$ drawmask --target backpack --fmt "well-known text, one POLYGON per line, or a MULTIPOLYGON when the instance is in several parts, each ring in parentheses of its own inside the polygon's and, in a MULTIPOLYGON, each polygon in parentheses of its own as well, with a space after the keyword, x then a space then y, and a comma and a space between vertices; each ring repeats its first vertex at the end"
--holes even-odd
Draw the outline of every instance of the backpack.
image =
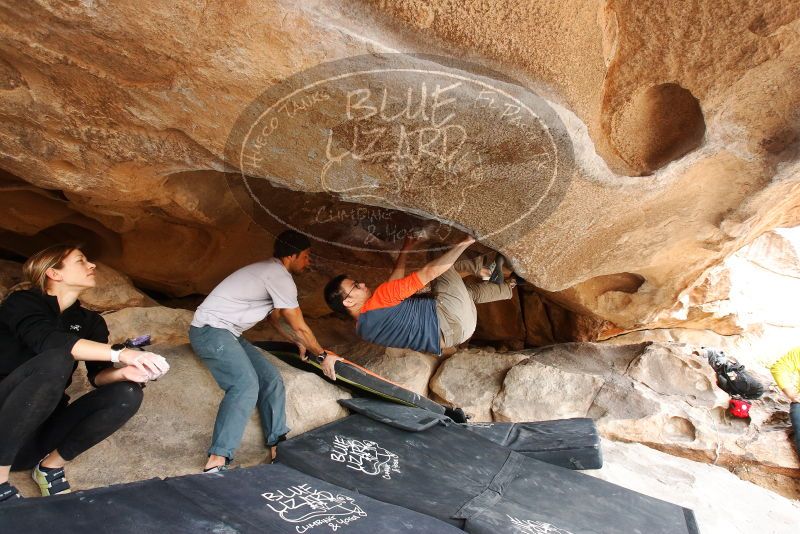
POLYGON ((733 397, 740 397, 746 399, 759 399, 763 394, 765 389, 763 384, 753 375, 747 371, 743 365, 728 359, 723 351, 715 349, 706 349, 708 361, 716 374, 716 378, 718 387, 733 397))

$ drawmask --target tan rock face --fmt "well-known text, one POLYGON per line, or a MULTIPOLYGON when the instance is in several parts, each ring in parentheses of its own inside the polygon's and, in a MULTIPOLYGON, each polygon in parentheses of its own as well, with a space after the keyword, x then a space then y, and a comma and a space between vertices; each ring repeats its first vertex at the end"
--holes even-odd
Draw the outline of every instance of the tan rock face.
POLYGON ((525 360, 527 356, 516 354, 503 354, 490 351, 468 350, 459 352, 442 362, 430 382, 430 389, 434 396, 449 404, 461 407, 475 422, 492 421, 491 405, 492 401, 501 389, 506 372, 521 361, 525 360))
MULTIPOLYGON (((22 11, 13 3, 0 5, 5 30, 0 55, 0 105, 6 134, 0 141, 2 229, 0 247, 25 256, 59 239, 86 241, 93 255, 146 287, 176 296, 207 291, 235 268, 269 255, 276 224, 262 221, 231 181, 239 167, 226 151, 226 143, 244 109, 265 90, 324 62, 358 55, 403 50, 470 58, 483 67, 457 67, 467 78, 529 96, 529 92, 500 80, 507 75, 539 94, 561 123, 560 151, 562 196, 539 206, 538 215, 502 235, 490 236, 517 208, 534 206, 527 194, 537 191, 542 177, 532 139, 514 136, 475 111, 459 110, 465 142, 482 160, 455 159, 438 166, 428 159, 413 169, 386 154, 391 146, 424 157, 425 141, 402 136, 424 124, 385 121, 380 115, 347 124, 322 105, 307 113, 301 99, 292 103, 305 122, 283 132, 259 175, 280 188, 256 196, 274 213, 295 213, 303 228, 339 244, 372 241, 374 251, 392 247, 399 233, 391 224, 370 228, 371 218, 347 210, 378 206, 438 219, 479 234, 485 244, 503 251, 526 279, 548 292, 570 290, 565 307, 604 319, 628 330, 648 326, 709 268, 768 229, 800 223, 797 153, 798 62, 797 7, 791 0, 760 3, 723 2, 710 10, 662 0, 649 3, 646 17, 635 3, 620 0, 601 4, 531 2, 480 7, 443 2, 303 2, 270 1, 199 8, 191 1, 164 6, 144 2, 134 8, 115 4, 38 4, 22 11), (319 185, 322 154, 340 155, 353 145, 353 134, 390 126, 375 158, 355 149, 326 193, 319 185), (377 183, 385 186, 380 199, 361 194, 377 183), (386 189, 398 175, 404 177, 401 189, 386 189)), ((319 262, 323 275, 357 264, 386 267, 387 254, 336 250, 325 253, 319 262)), ((457 100, 489 103, 491 99, 466 84, 454 90, 457 100)), ((443 68, 444 62, 408 59, 409 65, 443 68)), ((365 83, 373 102, 378 102, 381 83, 365 83)))
POLYGON ((703 345, 721 348, 748 366, 765 372, 778 358, 797 345, 800 338, 800 316, 795 309, 800 295, 800 279, 797 275, 800 264, 797 259, 800 248, 800 232, 795 228, 767 232, 751 244, 727 258, 721 265, 710 268, 698 283, 683 292, 674 308, 658 318, 653 326, 663 326, 668 328, 648 329, 618 335, 619 331, 605 331, 598 337, 613 345, 642 341, 675 341, 699 346, 703 345))
POLYGON ((187 343, 189 327, 194 314, 191 310, 175 309, 159 306, 142 308, 128 308, 104 315, 110 334, 110 343, 122 342, 127 339, 149 334, 153 344, 174 344, 187 343))
POLYGON ((82 293, 80 299, 83 306, 96 311, 115 311, 123 308, 157 306, 155 301, 135 288, 128 277, 101 263, 96 263, 96 287, 82 293))
POLYGON ((492 402, 492 412, 497 421, 531 421, 580 417, 585 415, 603 383, 602 379, 590 375, 564 372, 554 367, 545 366, 533 361, 529 361, 516 365, 508 371, 503 382, 502 389, 492 402))
MULTIPOLYGON (((170 372, 158 381, 147 385, 143 404, 136 416, 112 436, 69 464, 68 473, 73 488, 83 489, 156 477, 175 476, 200 472, 205 463, 217 410, 222 393, 210 373, 188 345, 175 346, 159 345, 152 348, 167 358, 171 366, 170 372)), ((297 370, 270 356, 264 355, 280 370, 287 393, 287 419, 293 436, 345 416, 347 412, 335 402, 350 395, 315 375, 297 370)), ((253 465, 263 462, 267 454, 260 422, 254 411, 236 455, 237 464, 253 465)), ((27 473, 16 473, 13 479, 29 497, 38 494, 27 473)), ((84 377, 74 381, 70 394, 78 396, 90 388, 84 377)))
POLYGON ((698 283, 683 293, 673 310, 658 321, 660 325, 711 329, 723 335, 740 334, 764 325, 788 328, 800 328, 800 315, 796 313, 794 304, 800 297, 800 261, 798 257, 800 249, 800 230, 794 228, 765 233, 750 245, 741 249, 729 257, 720 265, 711 268, 698 283))
POLYGON ((388 348, 382 356, 370 358, 363 365, 370 370, 407 389, 424 396, 428 396, 428 383, 439 363, 439 359, 435 356, 410 350, 388 348))

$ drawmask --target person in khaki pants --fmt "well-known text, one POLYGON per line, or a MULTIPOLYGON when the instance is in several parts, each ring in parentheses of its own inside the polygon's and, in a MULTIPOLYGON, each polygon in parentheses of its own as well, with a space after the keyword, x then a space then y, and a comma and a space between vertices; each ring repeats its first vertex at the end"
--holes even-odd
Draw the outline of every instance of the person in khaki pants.
MULTIPOLYGON (((357 335, 368 341, 388 347, 405 348, 439 355, 469 339, 476 329, 477 315, 475 304, 510 299, 515 281, 506 282, 496 272, 493 277, 501 283, 483 282, 465 284, 459 271, 486 277, 490 273, 483 267, 485 258, 457 260, 475 240, 469 236, 444 254, 410 275, 405 275, 406 254, 416 245, 416 240, 406 240, 389 279, 372 291, 365 283, 354 280, 343 274, 332 279, 326 286, 324 297, 333 311, 355 318, 357 335), (434 298, 414 295, 428 283, 431 283, 434 298)), ((501 264, 497 264, 495 271, 501 268, 501 264)))

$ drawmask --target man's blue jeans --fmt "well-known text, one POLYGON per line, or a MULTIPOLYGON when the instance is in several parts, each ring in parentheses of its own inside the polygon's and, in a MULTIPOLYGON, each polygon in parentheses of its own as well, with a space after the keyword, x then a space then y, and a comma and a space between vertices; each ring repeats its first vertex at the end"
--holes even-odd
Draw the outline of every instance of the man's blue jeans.
POLYGON ((239 447, 246 426, 254 407, 258 408, 267 447, 274 446, 289 429, 286 425, 285 404, 285 390, 281 375, 259 350, 242 337, 237 337, 228 330, 207 326, 199 327, 190 326, 189 339, 196 354, 204 361, 220 387, 226 392, 218 410, 211 445, 207 453, 233 459, 235 449, 239 447))

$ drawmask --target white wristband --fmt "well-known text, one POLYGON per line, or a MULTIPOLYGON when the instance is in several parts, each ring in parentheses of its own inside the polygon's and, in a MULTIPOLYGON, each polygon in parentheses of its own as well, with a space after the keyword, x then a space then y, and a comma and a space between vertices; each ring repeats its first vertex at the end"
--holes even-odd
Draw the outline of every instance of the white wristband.
POLYGON ((119 363, 120 359, 120 355, 123 350, 125 350, 124 348, 122 349, 116 350, 112 349, 111 352, 111 360, 109 360, 113 363, 119 363))

